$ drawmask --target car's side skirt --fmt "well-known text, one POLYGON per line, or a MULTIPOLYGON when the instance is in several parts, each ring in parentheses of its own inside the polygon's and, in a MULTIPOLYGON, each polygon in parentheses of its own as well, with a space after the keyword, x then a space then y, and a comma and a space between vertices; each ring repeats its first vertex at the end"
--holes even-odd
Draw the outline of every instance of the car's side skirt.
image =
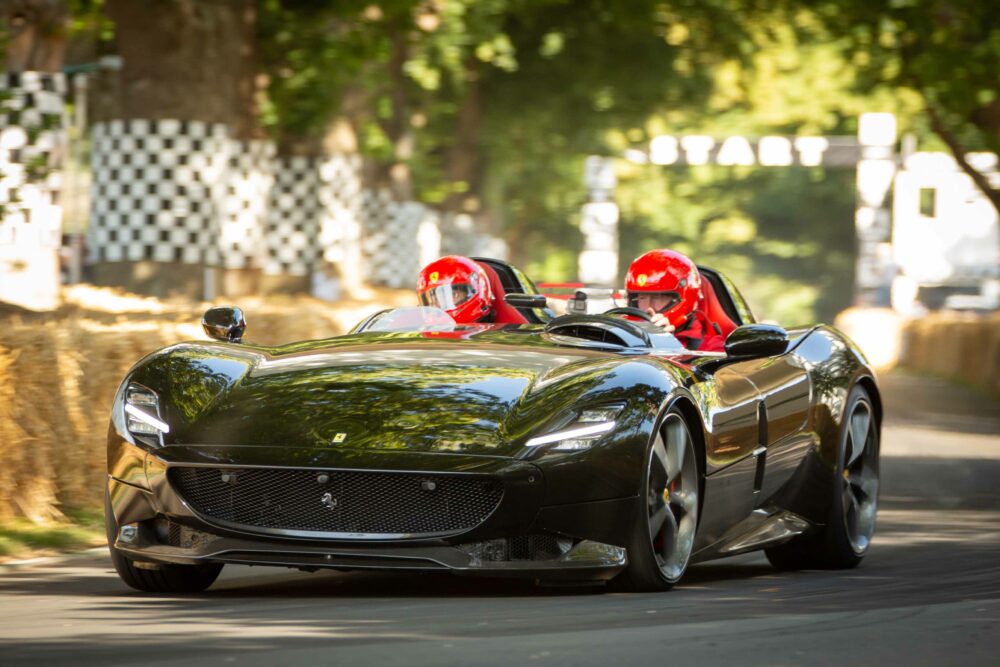
POLYGON ((802 517, 791 512, 781 510, 771 513, 762 508, 754 511, 743 521, 732 528, 717 542, 693 555, 692 561, 699 562, 744 553, 783 543, 809 530, 813 525, 802 517))

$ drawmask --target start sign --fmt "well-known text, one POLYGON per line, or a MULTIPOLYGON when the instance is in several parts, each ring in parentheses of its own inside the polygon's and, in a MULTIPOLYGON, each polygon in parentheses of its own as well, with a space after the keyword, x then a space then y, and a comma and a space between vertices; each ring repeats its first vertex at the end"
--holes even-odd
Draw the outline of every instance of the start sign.
POLYGON ((799 137, 767 136, 754 140, 741 136, 731 136, 720 140, 704 135, 690 135, 678 137, 670 135, 659 135, 650 142, 648 154, 641 151, 631 151, 625 156, 635 162, 667 166, 672 165, 767 166, 854 166, 861 158, 861 145, 851 137, 799 137))

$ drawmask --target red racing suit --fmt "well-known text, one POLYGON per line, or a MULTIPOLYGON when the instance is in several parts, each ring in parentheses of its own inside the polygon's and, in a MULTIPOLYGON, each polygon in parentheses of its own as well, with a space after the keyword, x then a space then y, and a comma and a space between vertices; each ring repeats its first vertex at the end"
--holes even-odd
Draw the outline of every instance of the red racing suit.
POLYGON ((702 311, 696 310, 690 314, 686 323, 674 331, 673 335, 689 350, 714 352, 723 352, 725 340, 716 324, 710 321, 702 311))

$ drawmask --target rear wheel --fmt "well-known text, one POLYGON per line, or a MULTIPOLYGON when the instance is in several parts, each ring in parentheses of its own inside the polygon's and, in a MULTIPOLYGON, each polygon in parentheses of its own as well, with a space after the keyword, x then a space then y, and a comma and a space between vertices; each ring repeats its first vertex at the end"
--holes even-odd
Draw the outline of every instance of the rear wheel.
POLYGON ((668 590, 680 580, 685 572, 692 552, 698 520, 699 502, 699 480, 698 463, 692 437, 685 421, 679 412, 671 410, 667 415, 647 451, 642 485, 643 493, 640 506, 635 517, 627 547, 628 567, 615 581, 626 589, 645 591, 657 591, 668 590))
POLYGON ((105 491, 105 521, 109 549, 113 566, 123 582, 134 589, 147 592, 168 593, 191 593, 203 591, 213 584, 222 569, 223 564, 182 565, 178 564, 159 564, 157 569, 138 569, 131 560, 116 549, 114 545, 118 532, 118 525, 111 508, 109 494, 105 491))
POLYGON ((766 554, 771 563, 780 569, 824 568, 829 569, 842 569, 854 567, 861 561, 867 551, 875 528, 879 483, 879 430, 871 400, 866 390, 857 384, 849 394, 845 419, 842 425, 837 470, 833 482, 831 506, 826 524, 820 532, 799 538, 789 543, 766 550, 766 554))

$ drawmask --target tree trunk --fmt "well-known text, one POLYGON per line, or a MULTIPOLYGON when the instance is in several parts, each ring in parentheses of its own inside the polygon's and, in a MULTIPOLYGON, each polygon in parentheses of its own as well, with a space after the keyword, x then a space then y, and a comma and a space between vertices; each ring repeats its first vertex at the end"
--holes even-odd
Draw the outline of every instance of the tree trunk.
POLYGON ((937 109, 930 102, 926 102, 926 107, 933 131, 942 139, 952 153, 955 159, 961 168, 973 181, 991 203, 1000 217, 1000 191, 992 188, 990 183, 986 176, 972 167, 968 162, 965 156, 966 150, 960 143, 956 135, 946 125, 937 109))
POLYGON ((66 34, 69 20, 69 15, 65 0, 2 0, 0 4, 0 19, 8 39, 5 70, 15 72, 31 71, 50 72, 59 72, 62 67, 67 44, 66 34))
POLYGON ((389 123, 389 137, 394 148, 394 163, 389 170, 390 186, 394 196, 399 201, 413 200, 412 176, 409 164, 414 152, 414 138, 410 122, 410 110, 407 90, 408 84, 404 69, 409 53, 409 47, 406 27, 398 24, 390 34, 391 46, 391 54, 389 62, 389 74, 392 88, 391 93, 392 116, 389 123))
POLYGON ((117 107, 109 116, 124 119, 174 119, 224 123, 230 127, 238 138, 252 138, 259 135, 254 107, 256 3, 250 0, 107 0, 106 11, 114 22, 118 53, 123 59, 117 107))
POLYGON ((478 60, 470 57, 465 66, 467 87, 460 106, 456 123, 455 140, 447 156, 446 173, 447 178, 452 184, 465 183, 464 191, 450 194, 443 204, 443 209, 454 212, 475 212, 479 209, 478 198, 480 185, 479 136, 482 115, 481 96, 477 64, 478 60))

